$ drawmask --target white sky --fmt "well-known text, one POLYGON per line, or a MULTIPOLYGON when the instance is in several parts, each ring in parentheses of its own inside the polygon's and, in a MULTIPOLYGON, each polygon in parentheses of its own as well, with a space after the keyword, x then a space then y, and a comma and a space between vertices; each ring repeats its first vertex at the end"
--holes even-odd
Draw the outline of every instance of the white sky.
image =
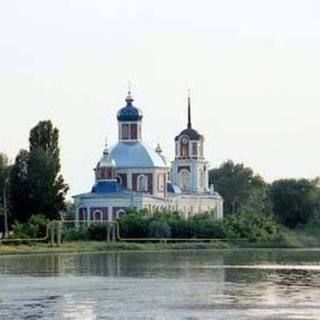
POLYGON ((101 155, 106 135, 111 145, 117 141, 116 111, 124 105, 128 81, 132 81, 135 105, 143 109, 144 117, 144 141, 154 147, 159 140, 165 154, 171 160, 173 156, 173 137, 186 126, 186 102, 187 88, 191 87, 193 126, 206 136, 206 155, 212 166, 217 166, 227 159, 243 162, 270 181, 280 177, 312 177, 320 175, 319 125, 320 121, 320 1, 268 0, 264 1, 252 0, 207 0, 181 1, 175 0, 105 1, 0 0, 0 151, 7 153, 13 161, 20 148, 27 148, 29 130, 40 120, 51 119, 60 130, 60 138, 63 173, 71 188, 70 195, 89 190, 93 182, 93 168, 101 155))

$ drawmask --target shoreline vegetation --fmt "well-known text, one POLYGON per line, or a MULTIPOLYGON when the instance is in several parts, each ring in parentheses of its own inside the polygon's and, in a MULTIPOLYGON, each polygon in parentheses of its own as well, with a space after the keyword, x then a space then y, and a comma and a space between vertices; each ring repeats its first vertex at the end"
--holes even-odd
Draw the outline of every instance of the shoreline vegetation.
POLYGON ((308 179, 301 178, 297 179, 283 178, 267 183, 264 178, 242 163, 234 163, 231 159, 209 171, 209 183, 214 185, 216 190, 224 200, 224 216, 222 220, 215 219, 215 212, 206 211, 201 214, 193 215, 191 211, 179 212, 165 211, 157 212, 127 208, 126 213, 117 219, 117 227, 96 224, 91 218, 79 227, 72 224, 75 218, 75 204, 66 200, 68 186, 61 173, 59 139, 59 131, 49 119, 38 123, 30 132, 28 150, 21 149, 15 159, 14 163, 10 163, 9 158, 0 151, 0 231, 4 238, 23 239, 22 243, 17 241, 8 245, 0 240, 0 254, 23 254, 69 252, 94 252, 124 250, 183 250, 255 248, 320 248, 320 178, 308 179), (47 243, 31 242, 31 239, 51 239, 51 244, 62 242, 60 247, 50 247, 47 243), (58 220, 60 225, 49 232, 48 224, 58 220), (117 230, 117 239, 126 241, 106 242, 107 238, 115 239, 117 230), (205 242, 205 239, 229 239, 225 240, 205 242), (136 243, 127 239, 140 239, 136 243), (172 238, 171 241, 160 240, 172 238))
POLYGON ((59 246, 51 246, 46 242, 28 242, 21 244, 0 244, 0 256, 9 255, 23 255, 46 254, 71 253, 91 253, 136 251, 164 251, 203 250, 222 250, 261 249, 313 249, 320 248, 320 227, 308 227, 303 229, 292 231, 288 231, 284 233, 278 238, 274 240, 262 241, 247 241, 217 240, 202 242, 200 238, 199 241, 172 242, 167 242, 164 240, 160 240, 152 242, 148 241, 143 242, 123 241, 112 242, 87 240, 88 241, 65 241, 59 246))

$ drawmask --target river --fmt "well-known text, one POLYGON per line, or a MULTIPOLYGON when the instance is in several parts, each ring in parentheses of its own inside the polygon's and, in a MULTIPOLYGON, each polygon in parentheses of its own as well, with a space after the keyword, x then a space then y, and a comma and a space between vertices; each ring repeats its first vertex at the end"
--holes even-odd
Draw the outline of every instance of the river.
POLYGON ((121 252, 86 254, 63 254, 16 256, 0 256, 0 319, 10 320, 30 319, 79 319, 83 320, 102 319, 150 319, 162 320, 166 319, 205 320, 253 319, 257 320, 312 319, 320 319, 320 250, 240 250, 153 252, 121 252))

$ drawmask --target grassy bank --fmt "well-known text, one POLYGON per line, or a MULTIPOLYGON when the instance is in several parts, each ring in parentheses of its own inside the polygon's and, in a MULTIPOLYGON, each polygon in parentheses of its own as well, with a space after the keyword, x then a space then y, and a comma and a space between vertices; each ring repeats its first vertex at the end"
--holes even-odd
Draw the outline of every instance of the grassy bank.
POLYGON ((320 248, 320 226, 308 226, 292 231, 288 230, 284 231, 278 238, 272 241, 262 242, 256 242, 236 241, 238 242, 226 241, 198 242, 166 242, 121 242, 109 243, 102 241, 66 241, 60 246, 51 247, 46 243, 12 244, 4 244, 0 245, 0 255, 25 254, 61 253, 101 252, 116 251, 146 251, 169 250, 200 250, 204 249, 209 250, 219 249, 264 248, 320 248))

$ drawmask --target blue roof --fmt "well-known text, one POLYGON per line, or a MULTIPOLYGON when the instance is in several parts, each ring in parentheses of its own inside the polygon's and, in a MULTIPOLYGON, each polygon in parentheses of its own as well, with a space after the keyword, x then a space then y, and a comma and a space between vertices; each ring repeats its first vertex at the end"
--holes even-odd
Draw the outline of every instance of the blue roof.
POLYGON ((167 185, 167 192, 169 193, 173 193, 177 194, 182 193, 181 189, 178 186, 174 185, 170 182, 168 182, 167 185))
POLYGON ((92 193, 114 193, 121 192, 125 189, 116 181, 98 181, 93 187, 92 189, 92 193))
POLYGON ((135 143, 119 143, 112 148, 110 152, 110 156, 116 163, 117 168, 155 168, 153 167, 162 168, 167 168, 167 165, 162 157, 154 150, 150 147, 143 143, 139 142, 135 143))
POLYGON ((122 108, 118 111, 117 116, 118 121, 124 121, 122 122, 131 121, 138 121, 142 120, 143 114, 142 116, 142 111, 138 108, 134 106, 130 103, 129 103, 124 107, 122 108))

